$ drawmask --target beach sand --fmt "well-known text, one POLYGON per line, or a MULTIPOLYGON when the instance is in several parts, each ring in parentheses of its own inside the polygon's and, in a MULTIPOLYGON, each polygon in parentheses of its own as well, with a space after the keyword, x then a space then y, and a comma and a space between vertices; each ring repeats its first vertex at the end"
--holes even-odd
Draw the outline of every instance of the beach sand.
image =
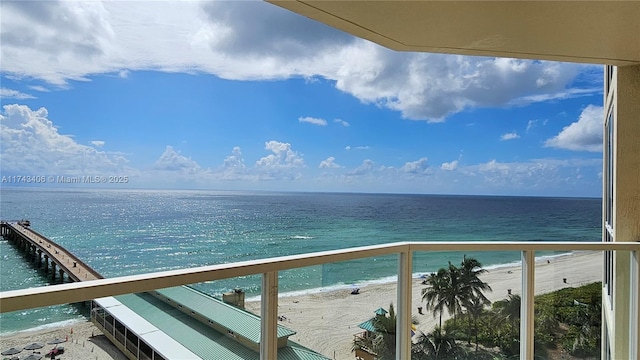
MULTIPOLYGON (((290 339, 321 353, 332 359, 345 360, 354 358, 351 348, 354 334, 362 332, 358 325, 374 316, 374 311, 380 307, 388 309, 390 303, 396 303, 396 283, 361 286, 359 295, 351 295, 349 290, 329 291, 297 296, 284 296, 279 298, 279 316, 285 317, 279 323, 297 331, 290 339)), ((60 345, 65 347, 65 353, 62 359, 103 360, 123 360, 127 358, 116 348, 89 322, 83 322, 60 328, 31 332, 22 332, 0 338, 0 349, 4 350, 13 347, 23 347, 33 342, 47 342, 55 338, 64 339, 68 336, 69 341, 60 345)), ((536 294, 546 293, 566 287, 575 287, 601 280, 602 274, 602 255, 598 252, 579 252, 569 255, 537 260, 535 279, 536 294)), ((492 269, 482 279, 489 283, 493 290, 485 295, 492 301, 506 299, 509 289, 515 294, 521 294, 521 268, 517 266, 492 269)), ((430 313, 423 311, 424 315, 418 313, 417 306, 424 306, 421 300, 422 279, 413 279, 412 312, 419 322, 417 329, 426 333, 432 330, 439 320, 430 313)), ((260 303, 257 301, 247 303, 247 310, 260 314, 260 303)), ((54 345, 47 345, 39 352, 46 353, 54 345)), ((23 358, 31 352, 24 351, 18 355, 23 358)), ((451 259, 455 264, 459 263, 462 259, 451 259)))
MULTIPOLYGON (((42 348, 37 350, 24 350, 20 353, 16 355, 21 359, 34 352, 38 352, 43 356, 57 345, 48 345, 47 342, 55 339, 68 340, 58 345, 64 347, 64 353, 57 358, 68 360, 125 360, 128 358, 121 352, 89 321, 85 321, 58 328, 34 331, 29 331, 19 332, 13 335, 0 337, 0 349, 5 350, 12 347, 21 348, 32 343, 37 342, 46 345, 42 348)), ((11 358, 11 356, 3 356, 2 358, 11 358)))

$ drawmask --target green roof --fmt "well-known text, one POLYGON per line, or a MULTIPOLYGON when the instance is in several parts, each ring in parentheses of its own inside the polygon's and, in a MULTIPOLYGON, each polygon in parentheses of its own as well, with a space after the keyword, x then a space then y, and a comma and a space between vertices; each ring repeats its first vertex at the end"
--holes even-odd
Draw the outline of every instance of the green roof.
POLYGON ((375 312, 376 315, 385 315, 389 312, 383 308, 378 308, 375 312))
MULTIPOLYGON (((158 290, 157 291, 160 295, 180 304, 189 309, 233 332, 257 344, 260 344, 260 337, 261 319, 257 315, 225 303, 222 301, 194 289, 187 287, 180 286, 158 290)), ((278 338, 287 337, 296 334, 296 332, 284 326, 278 324, 277 329, 277 334, 278 338)))
MULTIPOLYGON (((248 360, 259 360, 260 356, 258 352, 251 349, 234 340, 226 334, 221 333, 160 299, 148 293, 142 293, 117 296, 116 298, 147 321, 203 359, 248 360)), ((288 340, 288 347, 278 348, 278 360, 327 360, 328 358, 288 340)), ((188 288, 184 287, 185 297, 194 295, 188 288)), ((201 306, 211 305, 210 301, 202 301, 201 306)), ((221 301, 204 295, 208 299, 214 299, 217 303, 221 301)), ((250 314, 239 309, 233 308, 234 310, 250 314)), ((171 294, 177 295, 181 291, 177 291, 171 294)), ((260 326, 258 322, 258 335, 260 326)), ((126 323, 125 319, 120 320, 126 323)))
POLYGON ((373 325, 373 318, 372 318, 358 325, 359 328, 372 332, 374 332, 376 331, 373 325))

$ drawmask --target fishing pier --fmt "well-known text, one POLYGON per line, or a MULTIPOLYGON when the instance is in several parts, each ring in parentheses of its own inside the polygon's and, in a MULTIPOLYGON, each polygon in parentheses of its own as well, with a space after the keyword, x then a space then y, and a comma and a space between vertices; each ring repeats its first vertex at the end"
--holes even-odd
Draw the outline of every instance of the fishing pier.
POLYGON ((0 222, 0 235, 9 242, 25 253, 27 258, 31 261, 37 269, 44 267, 45 274, 51 273, 51 277, 52 283, 61 282, 65 282, 65 274, 68 281, 73 282, 86 281, 100 279, 104 279, 101 275, 78 258, 72 253, 53 241, 35 231, 29 228, 30 223, 27 219, 18 221, 4 221, 0 222))

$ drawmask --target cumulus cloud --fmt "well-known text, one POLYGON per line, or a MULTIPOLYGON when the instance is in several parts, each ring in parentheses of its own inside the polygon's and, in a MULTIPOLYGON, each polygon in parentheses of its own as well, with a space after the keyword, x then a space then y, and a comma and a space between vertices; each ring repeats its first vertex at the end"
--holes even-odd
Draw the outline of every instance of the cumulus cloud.
POLYGON ((327 125, 327 121, 325 119, 309 117, 301 117, 298 119, 300 123, 307 123, 319 126, 325 126, 327 125))
POLYGON ((343 167, 335 163, 335 157, 332 157, 332 156, 320 162, 319 168, 324 169, 339 168, 343 167))
POLYGON ((301 155, 291 149, 291 144, 272 140, 265 143, 264 148, 272 152, 272 153, 256 161, 256 168, 260 170, 271 171, 295 169, 304 167, 304 161, 301 155))
POLYGON ((64 85, 70 80, 82 80, 96 74, 125 74, 131 70, 148 70, 193 72, 198 71, 229 79, 251 80, 282 79, 295 77, 322 78, 332 81, 338 89, 363 101, 400 112, 406 119, 442 121, 449 115, 474 107, 515 106, 553 99, 590 94, 599 90, 592 87, 574 88, 572 84, 584 65, 522 60, 456 56, 439 54, 395 52, 263 2, 80 2, 72 1, 36 3, 35 2, 2 2, 3 20, 1 24, 3 71, 18 77, 41 79, 53 84, 64 85))
POLYGON ((101 2, 84 2, 52 1, 41 2, 25 1, 2 2, 3 21, 1 27, 3 70, 21 76, 34 77, 59 85, 65 84, 68 79, 83 79, 90 74, 110 71, 116 65, 116 58, 105 58, 109 53, 114 36, 109 15, 101 2))
POLYGON ((90 143, 96 147, 103 147, 105 145, 105 141, 95 140, 94 141, 90 141, 90 143))
POLYGON ((512 133, 506 133, 501 136, 501 140, 503 141, 517 139, 521 137, 515 132, 510 132, 512 133))
POLYGON ((167 144, 165 151, 155 163, 153 168, 157 170, 172 171, 177 171, 191 173, 196 173, 200 171, 201 167, 192 159, 182 155, 171 146, 167 144))
POLYGON ((602 129, 604 116, 603 107, 592 105, 588 105, 581 113, 577 121, 563 128, 561 132, 554 137, 549 139, 545 142, 544 146, 577 151, 582 151, 597 152, 602 151, 603 131, 602 129))
POLYGON ((242 170, 246 169, 246 168, 240 147, 235 146, 232 150, 232 154, 226 157, 224 161, 223 167, 226 171, 226 169, 233 169, 237 170, 238 169, 242 170))
POLYGON ((0 88, 0 98, 3 99, 15 99, 19 100, 28 99, 34 99, 35 97, 29 94, 23 93, 19 91, 11 89, 5 88, 0 88))
POLYGON ((46 108, 34 110, 24 105, 12 104, 3 106, 3 111, 0 115, 0 157, 2 161, 2 171, 6 173, 66 175, 107 175, 121 174, 130 170, 126 166, 128 160, 121 155, 98 151, 93 147, 77 143, 71 136, 61 134, 50 119, 46 108))
POLYGON ((407 173, 418 175, 427 174, 429 167, 427 163, 428 158, 424 157, 412 162, 407 162, 402 166, 401 170, 407 173))
POLYGON ((450 162, 445 162, 441 164, 441 169, 445 171, 451 171, 455 170, 458 166, 458 160, 454 160, 450 162))

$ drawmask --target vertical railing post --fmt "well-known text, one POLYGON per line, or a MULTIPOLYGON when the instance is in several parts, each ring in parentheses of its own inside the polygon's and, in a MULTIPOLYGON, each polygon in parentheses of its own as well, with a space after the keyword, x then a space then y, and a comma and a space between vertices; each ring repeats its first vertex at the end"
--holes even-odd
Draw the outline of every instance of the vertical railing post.
POLYGON ((260 346, 260 360, 270 360, 277 359, 277 328, 278 294, 278 272, 263 273, 262 279, 261 300, 261 323, 260 346))
POLYGON ((639 348, 640 344, 640 269, 640 251, 631 251, 630 278, 630 290, 629 294, 630 298, 630 306, 629 313, 630 317, 629 340, 629 359, 640 359, 640 352, 639 348))
POLYGON ((534 302, 535 280, 535 251, 531 250, 529 251, 522 251, 522 286, 521 307, 520 312, 521 316, 520 333, 520 359, 527 360, 534 358, 534 302))
POLYGON ((411 341, 412 291, 412 254, 408 244, 406 250, 398 253, 398 273, 397 292, 396 346, 396 359, 399 360, 411 359, 411 341))

